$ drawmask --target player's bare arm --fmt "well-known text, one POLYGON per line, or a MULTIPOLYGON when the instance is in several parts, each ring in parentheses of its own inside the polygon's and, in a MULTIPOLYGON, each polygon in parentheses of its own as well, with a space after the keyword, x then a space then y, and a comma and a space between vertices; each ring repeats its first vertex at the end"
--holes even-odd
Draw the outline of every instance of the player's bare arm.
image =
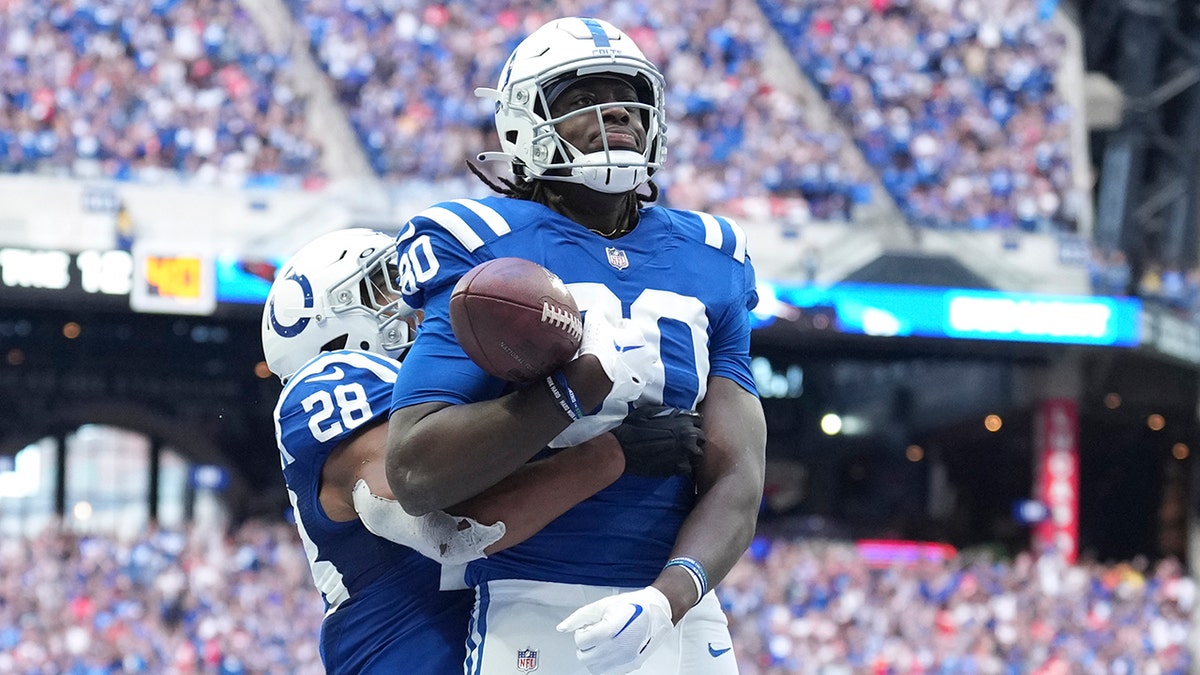
MULTIPOLYGON (((389 420, 387 444, 387 478, 397 499, 406 510, 416 515, 458 504, 477 495, 521 467, 568 426, 571 420, 560 408, 547 388, 535 383, 497 399, 462 405, 427 403, 396 410, 389 420)), ((565 365, 563 371, 585 410, 598 406, 612 386, 596 358, 586 355, 565 365)))
POLYGON ((359 479, 364 480, 374 495, 390 499, 394 498, 384 476, 382 449, 386 441, 387 429, 385 424, 377 424, 363 431, 344 442, 330 454, 322 468, 319 499, 323 509, 332 520, 343 522, 358 519, 358 515, 353 504, 352 492, 359 479))
MULTIPOLYGON (((596 439, 564 450, 550 458, 527 464, 483 494, 447 510, 452 515, 469 517, 487 526, 503 520, 507 530, 502 538, 485 549, 486 554, 495 553, 527 539, 564 512, 614 482, 626 467, 621 447, 610 433, 596 439)), ((365 481, 374 497, 395 499, 386 479, 384 452, 388 426, 380 423, 348 440, 332 453, 323 467, 320 500, 330 518, 337 521, 348 521, 358 518, 352 492, 360 480, 365 481)))
POLYGON ((499 541, 485 549, 486 554, 493 554, 523 541, 542 529, 550 522, 587 498, 612 484, 622 473, 626 465, 621 446, 613 435, 606 433, 592 440, 563 450, 548 458, 528 464, 477 497, 447 509, 451 513, 468 516, 485 523, 503 520, 508 524, 506 533, 499 541))
MULTIPOLYGON (((766 426, 760 400, 728 378, 713 377, 708 380, 708 393, 700 408, 704 418, 703 427, 707 441, 696 472, 698 500, 679 533, 672 556, 685 556, 699 561, 705 569, 709 588, 715 587, 725 576, 748 547, 754 534, 763 489, 765 465, 766 426)), ((693 579, 683 567, 672 566, 665 569, 653 584, 670 600, 673 620, 676 624, 697 600, 693 579)))
POLYGON ((586 441, 619 424, 626 403, 638 399, 649 378, 644 372, 657 362, 657 351, 645 348, 645 334, 625 322, 615 326, 602 312, 585 316, 580 354, 560 370, 581 411, 601 410, 601 414, 575 415, 563 409, 545 381, 537 381, 498 398, 467 404, 425 403, 399 408, 391 415, 387 445, 387 478, 394 494, 404 508, 415 515, 443 509, 476 496, 510 474, 547 446, 563 447, 586 441), (600 407, 601 401, 623 409, 614 421, 600 407), (560 436, 569 425, 582 430, 567 441, 560 436))

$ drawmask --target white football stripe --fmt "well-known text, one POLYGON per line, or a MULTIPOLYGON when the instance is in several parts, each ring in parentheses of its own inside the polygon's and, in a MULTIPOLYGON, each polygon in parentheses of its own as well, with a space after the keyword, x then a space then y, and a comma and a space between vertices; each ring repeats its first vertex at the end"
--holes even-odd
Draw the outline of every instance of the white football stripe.
POLYGON ((425 210, 417 215, 430 219, 452 234, 468 251, 472 252, 482 246, 484 242, 462 218, 446 208, 436 206, 425 210))
POLYGON ((495 234, 502 235, 512 231, 505 218, 499 213, 490 207, 471 199, 458 199, 451 202, 464 206, 469 209, 481 218, 495 234))
POLYGON ((720 249, 722 244, 723 239, 720 225, 716 218, 710 214, 701 212, 695 212, 705 227, 705 243, 714 248, 720 249))
POLYGON ((744 262, 746 251, 746 235, 744 229, 731 218, 724 218, 733 232, 735 239, 735 246, 733 254, 734 259, 740 262, 744 262))

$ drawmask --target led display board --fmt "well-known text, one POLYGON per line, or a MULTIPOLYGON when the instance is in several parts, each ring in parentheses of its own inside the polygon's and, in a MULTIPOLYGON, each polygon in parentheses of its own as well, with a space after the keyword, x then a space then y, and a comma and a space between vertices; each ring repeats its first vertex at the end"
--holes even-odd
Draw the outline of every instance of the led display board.
MULTIPOLYGON (((1132 347, 1145 343, 1152 350, 1158 342, 1166 354, 1182 358, 1200 357, 1200 335, 1194 327, 1144 307, 1138 299, 1104 296, 1023 294, 984 290, 848 283, 829 286, 773 284, 765 281, 759 285, 760 302, 752 324, 758 328, 807 316, 814 326, 859 335, 937 338, 1132 347)), ((245 260, 232 256, 209 257, 175 251, 88 250, 77 252, 0 246, 0 303, 108 303, 146 312, 210 314, 221 305, 262 306, 281 260, 245 260)))
POLYGON ((133 285, 129 304, 134 311, 143 312, 205 315, 212 314, 216 307, 216 298, 212 260, 206 256, 151 250, 135 247, 133 285))
POLYGON ((760 304, 754 324, 759 327, 817 312, 828 316, 829 328, 852 334, 905 337, 925 337, 1130 347, 1139 345, 1143 331, 1141 327, 1142 303, 1137 299, 1081 295, 1022 294, 982 290, 863 284, 840 284, 832 286, 790 286, 765 283, 759 286, 760 304))

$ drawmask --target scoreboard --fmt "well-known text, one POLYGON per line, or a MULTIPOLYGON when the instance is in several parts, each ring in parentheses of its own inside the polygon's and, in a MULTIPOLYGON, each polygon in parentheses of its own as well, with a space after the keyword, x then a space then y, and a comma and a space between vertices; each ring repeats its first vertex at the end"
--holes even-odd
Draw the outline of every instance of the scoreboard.
POLYGON ((203 315, 211 315, 217 306, 212 259, 194 255, 175 255, 164 252, 140 251, 136 246, 133 250, 133 281, 130 304, 135 311, 203 315))
POLYGON ((184 253, 135 245, 132 250, 112 249, 90 249, 76 252, 54 249, 0 247, 0 305, 53 307, 57 306, 170 314, 211 315, 224 305, 261 306, 278 265, 276 261, 245 261, 199 253, 184 253))

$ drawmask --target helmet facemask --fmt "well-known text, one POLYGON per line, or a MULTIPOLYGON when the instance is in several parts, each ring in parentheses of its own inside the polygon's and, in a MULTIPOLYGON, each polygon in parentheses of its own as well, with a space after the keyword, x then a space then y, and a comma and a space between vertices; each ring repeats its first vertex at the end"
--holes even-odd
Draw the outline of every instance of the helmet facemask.
POLYGON ((533 125, 533 155, 536 161, 549 152, 550 159, 539 164, 542 179, 581 183, 592 189, 607 193, 623 193, 635 189, 647 180, 660 165, 656 144, 661 136, 656 135, 652 141, 650 132, 661 124, 659 108, 646 101, 647 94, 653 90, 648 84, 640 86, 629 77, 617 77, 632 86, 638 93, 638 101, 619 101, 598 103, 555 116, 541 112, 550 109, 557 97, 588 76, 570 76, 561 81, 538 86, 539 100, 534 112, 541 114, 546 120, 533 125), (621 107, 632 115, 638 115, 646 132, 645 147, 641 152, 633 149, 610 147, 604 120, 604 111, 621 107), (582 116, 595 116, 603 146, 601 150, 588 153, 583 152, 561 137, 556 126, 568 120, 582 116))
POLYGON ((401 300, 401 292, 397 284, 399 270, 394 261, 394 250, 390 248, 362 252, 355 271, 333 284, 328 290, 329 309, 335 314, 366 311, 379 326, 379 347, 393 358, 400 358, 412 342, 412 331, 409 322, 414 311, 401 300))
POLYGON ((664 83, 661 73, 648 61, 628 36, 601 20, 573 18, 555 21, 537 30, 522 42, 510 57, 497 89, 477 88, 476 95, 496 100, 496 123, 503 152, 482 154, 479 159, 509 161, 518 179, 542 179, 576 183, 604 193, 624 193, 638 188, 660 167, 665 154, 664 83), (603 130, 603 110, 620 106, 640 116, 646 133, 644 150, 612 149, 605 134, 603 150, 584 154, 563 140, 556 130, 556 125, 578 115, 595 115, 603 130), (603 103, 578 109, 557 118, 548 114, 553 98, 574 80, 591 76, 613 76, 632 84, 639 101, 603 103))

